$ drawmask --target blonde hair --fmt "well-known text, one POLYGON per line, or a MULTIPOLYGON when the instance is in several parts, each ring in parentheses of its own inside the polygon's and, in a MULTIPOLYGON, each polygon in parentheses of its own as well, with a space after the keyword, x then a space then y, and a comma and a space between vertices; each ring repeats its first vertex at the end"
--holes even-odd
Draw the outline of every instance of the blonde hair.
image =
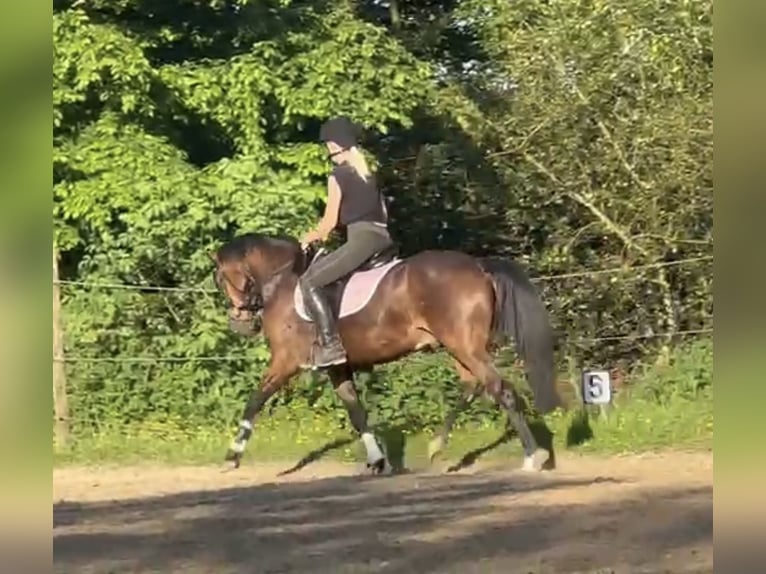
POLYGON ((354 146, 347 150, 347 162, 354 170, 360 178, 366 182, 371 177, 371 171, 364 155, 358 147, 354 146))

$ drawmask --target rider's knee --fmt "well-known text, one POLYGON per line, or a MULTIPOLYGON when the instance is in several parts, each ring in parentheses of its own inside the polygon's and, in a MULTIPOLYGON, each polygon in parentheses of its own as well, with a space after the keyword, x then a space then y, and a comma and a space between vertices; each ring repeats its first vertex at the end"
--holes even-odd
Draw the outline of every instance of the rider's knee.
POLYGON ((313 277, 310 272, 306 272, 300 277, 298 281, 300 286, 302 290, 310 289, 314 287, 313 282, 313 277))

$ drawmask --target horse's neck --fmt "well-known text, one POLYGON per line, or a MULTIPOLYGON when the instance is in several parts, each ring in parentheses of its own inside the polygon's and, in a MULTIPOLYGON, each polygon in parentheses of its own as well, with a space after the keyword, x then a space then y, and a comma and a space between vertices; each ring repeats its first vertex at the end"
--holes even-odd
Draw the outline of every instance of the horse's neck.
POLYGON ((280 291, 285 290, 292 292, 295 288, 298 282, 299 275, 291 271, 286 273, 284 277, 280 280, 278 288, 280 291))
POLYGON ((267 308, 272 304, 276 304, 281 300, 283 296, 289 296, 289 301, 292 301, 292 293, 293 293, 298 281, 299 275, 291 270, 287 270, 276 279, 275 282, 268 295, 264 292, 264 307, 267 308))
POLYGON ((291 253, 289 257, 275 257, 270 261, 272 270, 270 275, 266 282, 262 284, 262 290, 264 309, 275 304, 280 300, 285 291, 293 292, 297 283, 299 276, 307 265, 303 252, 291 253))

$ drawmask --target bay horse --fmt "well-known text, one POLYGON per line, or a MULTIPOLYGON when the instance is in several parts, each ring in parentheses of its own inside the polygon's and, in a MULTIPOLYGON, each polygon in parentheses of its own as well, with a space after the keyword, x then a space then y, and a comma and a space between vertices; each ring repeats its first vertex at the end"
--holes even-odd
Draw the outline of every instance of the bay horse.
MULTIPOLYGON (((368 468, 374 473, 384 470, 387 459, 367 425, 367 413, 354 388, 354 372, 396 360, 417 351, 442 347, 448 351, 466 391, 460 403, 449 415, 440 435, 428 446, 431 459, 444 446, 458 412, 477 396, 484 394, 506 410, 510 422, 520 439, 524 452, 523 470, 539 471, 552 453, 539 448, 524 416, 519 395, 510 383, 504 380, 492 361, 491 348, 500 337, 512 337, 534 396, 535 409, 544 414, 562 404, 555 387, 553 334, 545 307, 522 267, 510 260, 499 258, 477 258, 458 251, 425 251, 400 259, 395 247, 375 255, 351 275, 327 287, 338 318, 338 330, 347 352, 348 363, 327 368, 330 381, 346 408, 351 423, 366 447, 368 468)), ((298 279, 312 261, 312 246, 305 251, 294 237, 248 233, 235 238, 212 253, 215 283, 228 299, 230 329, 244 335, 255 335, 262 329, 272 356, 261 382, 246 402, 239 429, 224 458, 238 467, 257 418, 269 398, 303 369, 312 367, 312 354, 316 344, 315 328, 303 308, 298 279)))

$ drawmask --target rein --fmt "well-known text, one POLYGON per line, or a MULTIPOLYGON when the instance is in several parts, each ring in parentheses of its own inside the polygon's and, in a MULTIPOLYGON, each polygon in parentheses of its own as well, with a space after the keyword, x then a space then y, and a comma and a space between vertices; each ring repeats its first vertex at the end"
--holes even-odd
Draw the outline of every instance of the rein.
POLYGON ((271 273, 263 284, 260 297, 261 307, 256 309, 256 313, 260 314, 273 293, 282 277, 282 274, 288 269, 292 267, 296 262, 291 261, 281 266, 271 273))
MULTIPOLYGON (((261 288, 259 293, 257 289, 258 283, 253 274, 249 266, 245 264, 242 269, 246 279, 244 287, 241 290, 234 285, 224 276, 224 280, 236 291, 241 295, 244 300, 243 304, 234 307, 238 312, 245 311, 252 313, 254 317, 260 318, 265 306, 284 272, 295 264, 295 261, 289 261, 276 269, 268 275, 261 288)), ((216 268, 215 279, 215 283, 221 291, 218 271, 216 268)))

